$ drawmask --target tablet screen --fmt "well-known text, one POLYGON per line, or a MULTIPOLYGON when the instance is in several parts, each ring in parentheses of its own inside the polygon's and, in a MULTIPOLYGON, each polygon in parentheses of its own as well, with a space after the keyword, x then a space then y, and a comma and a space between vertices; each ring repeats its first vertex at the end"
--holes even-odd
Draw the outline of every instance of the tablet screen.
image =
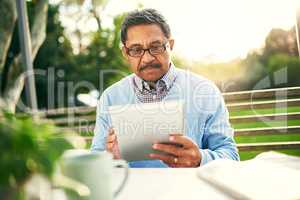
POLYGON ((128 161, 141 160, 148 160, 148 154, 155 152, 152 148, 153 143, 158 142, 169 142, 168 137, 170 133, 180 133, 184 134, 184 102, 179 100, 180 101, 167 101, 152 103, 147 103, 131 104, 119 106, 109 106, 109 112, 112 120, 112 124, 117 135, 120 151, 122 158, 128 161))

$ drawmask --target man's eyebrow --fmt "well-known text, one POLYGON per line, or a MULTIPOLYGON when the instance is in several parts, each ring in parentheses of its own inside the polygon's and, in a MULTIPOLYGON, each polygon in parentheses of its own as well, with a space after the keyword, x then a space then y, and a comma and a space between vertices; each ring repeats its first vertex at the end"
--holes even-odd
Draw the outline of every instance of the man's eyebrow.
POLYGON ((133 44, 129 46, 129 48, 138 47, 142 47, 142 45, 140 44, 135 43, 137 44, 133 44))
POLYGON ((160 40, 156 40, 154 41, 153 41, 149 44, 162 44, 162 41, 160 40))
MULTIPOLYGON (((131 44, 128 48, 141 47, 142 47, 144 46, 138 43, 133 43, 135 44, 131 44)), ((157 40, 153 41, 149 43, 151 45, 156 44, 160 44, 164 43, 160 40, 157 40)))

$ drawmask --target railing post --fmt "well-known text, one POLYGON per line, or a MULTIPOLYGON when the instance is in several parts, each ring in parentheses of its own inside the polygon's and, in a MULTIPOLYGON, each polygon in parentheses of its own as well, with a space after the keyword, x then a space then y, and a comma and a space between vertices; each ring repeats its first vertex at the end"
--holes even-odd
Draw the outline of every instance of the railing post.
POLYGON ((22 0, 17 0, 16 3, 17 5, 18 19, 19 35, 23 67, 25 68, 26 74, 25 80, 26 86, 25 84, 27 99, 29 106, 32 110, 33 116, 37 111, 37 103, 36 94, 35 81, 32 61, 32 54, 31 56, 32 51, 30 33, 28 23, 28 19, 26 5, 26 1, 22 0))

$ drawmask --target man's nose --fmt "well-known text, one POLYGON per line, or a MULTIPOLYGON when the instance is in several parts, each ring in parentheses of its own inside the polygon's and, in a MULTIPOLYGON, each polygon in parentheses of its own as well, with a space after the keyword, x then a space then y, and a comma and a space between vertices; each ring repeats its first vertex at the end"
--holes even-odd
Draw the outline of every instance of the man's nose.
POLYGON ((152 55, 151 55, 149 51, 145 51, 143 56, 142 57, 142 62, 147 63, 149 63, 155 59, 156 58, 152 55))

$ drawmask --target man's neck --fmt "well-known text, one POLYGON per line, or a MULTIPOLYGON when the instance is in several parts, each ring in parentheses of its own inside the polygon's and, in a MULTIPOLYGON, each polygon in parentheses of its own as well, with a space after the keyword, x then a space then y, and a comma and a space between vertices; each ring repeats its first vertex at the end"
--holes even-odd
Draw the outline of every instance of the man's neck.
POLYGON ((149 86, 151 90, 156 90, 156 83, 158 80, 154 81, 146 81, 149 86))

